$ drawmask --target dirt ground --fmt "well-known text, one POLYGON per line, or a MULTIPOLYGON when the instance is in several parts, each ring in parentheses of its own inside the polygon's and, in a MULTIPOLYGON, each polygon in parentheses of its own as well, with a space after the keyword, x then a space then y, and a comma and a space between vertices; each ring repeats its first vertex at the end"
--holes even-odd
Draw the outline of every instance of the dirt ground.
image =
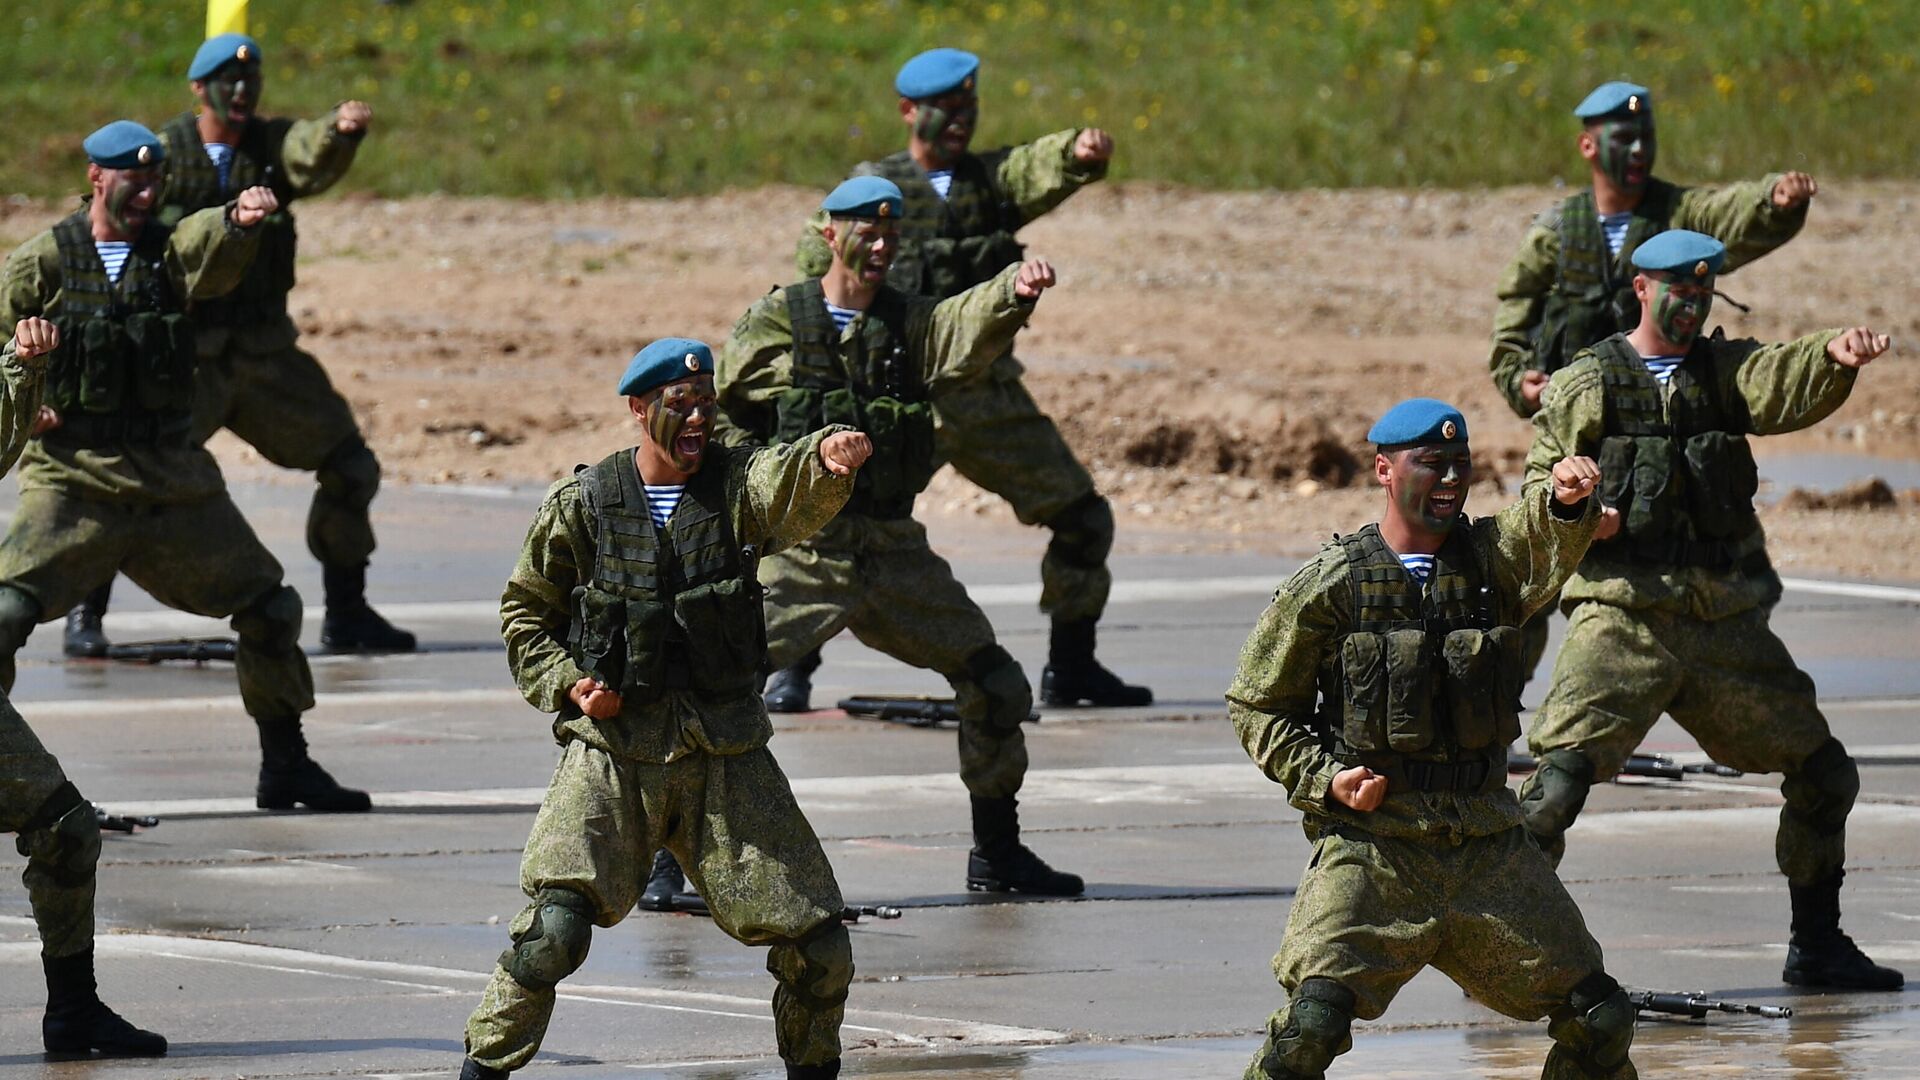
MULTIPOLYGON (((1484 368, 1494 283, 1531 216, 1560 195, 1542 188, 1474 192, 1368 191, 1216 194, 1137 185, 1093 188, 1023 233, 1031 251, 1051 257, 1062 275, 1018 345, 1034 397, 1056 418, 1120 513, 1122 550, 1310 550, 1321 538, 1374 517, 1379 496, 1367 489, 1365 428, 1391 402, 1417 394, 1451 399, 1467 412, 1488 480, 1474 506, 1487 513, 1514 491, 1530 430, 1496 394, 1484 368)), ((352 402, 394 482, 539 485, 633 436, 611 386, 626 359, 646 340, 676 333, 718 342, 755 296, 792 278, 792 242, 817 192, 772 188, 698 199, 538 203, 480 199, 329 197, 300 205, 302 260, 294 307, 305 340, 352 402)), ((1897 348, 1866 371, 1848 405, 1814 430, 1762 440, 1762 454, 1843 453, 1920 460, 1920 377, 1911 342, 1920 341, 1920 184, 1826 183, 1806 230, 1792 245, 1721 282, 1752 314, 1718 303, 1713 316, 1732 334, 1777 339, 1832 326, 1866 324, 1895 336, 1897 348)), ((1920 491, 1836 506, 1790 497, 1765 513, 1777 560, 1792 571, 1920 582, 1920 491)), ((1012 520, 1005 507, 948 470, 921 501, 923 513, 1012 520)), ((60 207, 17 200, 0 206, 0 241, 11 246, 56 219, 60 207)), ((260 464, 249 448, 224 435, 216 447, 230 465, 251 472, 260 464)))

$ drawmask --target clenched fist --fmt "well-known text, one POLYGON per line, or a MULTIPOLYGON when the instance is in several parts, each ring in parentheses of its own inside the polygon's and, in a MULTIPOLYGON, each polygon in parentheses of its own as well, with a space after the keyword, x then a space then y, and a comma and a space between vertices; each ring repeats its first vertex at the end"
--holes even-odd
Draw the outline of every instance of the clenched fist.
POLYGON ((594 719, 605 720, 614 718, 620 711, 622 704, 621 694, 609 689, 592 677, 586 677, 577 681, 569 691, 569 696, 585 715, 594 719))
POLYGON ((1553 495, 1556 500, 1565 505, 1572 505, 1586 498, 1595 490, 1601 475, 1599 467, 1592 458, 1581 456, 1568 456, 1557 463, 1552 467, 1553 495))
POLYGON ((1081 164, 1092 164, 1109 160, 1113 154, 1114 142, 1110 135, 1100 128, 1088 128, 1082 130, 1076 138, 1072 148, 1072 155, 1075 161, 1081 164))
POLYGON ((272 190, 264 186, 254 186, 246 189, 239 193, 231 213, 232 221, 241 228, 250 228, 258 224, 278 209, 278 200, 272 190))
POLYGON ((1537 412, 1541 406, 1543 394, 1550 381, 1550 374, 1541 371, 1529 370, 1524 373, 1519 387, 1521 396, 1529 408, 1530 412, 1537 412))
POLYGON ((1356 766, 1337 772, 1330 783, 1329 796, 1343 805, 1360 812, 1371 812, 1379 807, 1387 795, 1388 779, 1363 766, 1356 766))
POLYGON ((33 316, 18 321, 14 329, 13 337, 16 357, 28 359, 49 353, 58 347, 60 338, 59 331, 55 324, 41 317, 33 316))
POLYGON ((1049 262, 1043 258, 1033 258, 1025 261, 1019 269, 1014 286, 1015 295, 1022 300, 1031 301, 1037 299, 1042 292, 1056 284, 1056 275, 1049 262))
POLYGON ((1771 200, 1776 209, 1794 209, 1807 203, 1818 191, 1817 182, 1809 175, 1798 171, 1785 173, 1775 185, 1771 194, 1771 200))
POLYGON ((830 473, 837 476, 849 476, 870 457, 873 449, 869 437, 863 432, 836 432, 823 440, 819 451, 823 464, 830 473))
POLYGON ((373 110, 366 103, 355 100, 349 100, 339 105, 335 111, 335 128, 340 134, 352 136, 364 133, 370 125, 373 110))
POLYGON ((1830 342, 1825 351, 1834 362, 1850 368, 1858 369, 1890 349, 1891 340, 1888 335, 1877 334, 1867 327, 1855 327, 1844 332, 1830 342))

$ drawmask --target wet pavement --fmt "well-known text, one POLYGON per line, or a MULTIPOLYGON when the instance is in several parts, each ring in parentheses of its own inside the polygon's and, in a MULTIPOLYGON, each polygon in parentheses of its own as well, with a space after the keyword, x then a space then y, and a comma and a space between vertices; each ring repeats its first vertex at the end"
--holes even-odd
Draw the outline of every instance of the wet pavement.
MULTIPOLYGON (((344 780, 375 791, 376 814, 355 818, 264 814, 251 809, 256 748, 228 666, 67 664, 58 659, 58 625, 43 626, 24 651, 14 701, 88 795, 118 811, 163 814, 160 828, 107 840, 101 874, 99 964, 105 1000, 175 1040, 173 1056, 154 1062, 43 1063, 35 1034, 42 998, 35 937, 20 889, 0 888, 0 1080, 102 1076, 452 1075, 464 1024, 519 907, 517 856, 556 755, 546 726, 512 691, 497 634, 496 597, 538 493, 393 489, 382 495, 375 598, 429 647, 414 657, 315 658, 321 704, 308 718, 315 755, 344 780)), ((853 902, 902 905, 903 918, 853 927, 857 974, 845 1031, 848 1076, 1090 1078, 1238 1076, 1279 993, 1267 968, 1308 853, 1296 813, 1240 752, 1219 700, 1247 631, 1294 560, 1255 556, 1135 556, 1118 559, 1115 601, 1100 631, 1103 658, 1160 694, 1152 709, 1051 711, 1029 733, 1033 767, 1021 803, 1030 841, 1048 860, 1089 877, 1086 900, 1000 903, 962 891, 968 816, 951 733, 851 719, 832 711, 779 720, 775 747, 853 902)), ((1642 1021, 1635 1050, 1643 1074, 1809 1078, 1920 1075, 1920 995, 1801 995, 1777 981, 1787 933, 1787 893, 1772 860, 1777 779, 1618 782, 1595 791, 1562 871, 1623 983, 1795 1006, 1793 1020, 1642 1021)), ((1920 590, 1863 590, 1808 580, 1788 590, 1775 623, 1820 686, 1832 725, 1861 763, 1863 791, 1850 828, 1845 926, 1880 961, 1920 968, 1920 632, 1920 590)), ((587 965, 564 985, 552 1032, 529 1076, 777 1077, 763 958, 695 916, 641 914, 596 935, 587 965)), ((1504 1020, 1431 971, 1411 983, 1381 1022, 1361 1025, 1335 1077, 1522 1077, 1536 1075, 1548 1044, 1543 1025, 1504 1020)), ((1045 658, 1046 625, 1033 606, 1043 533, 942 525, 934 533, 1034 678, 1045 658)), ((317 650, 318 571, 303 549, 304 487, 247 483, 238 497, 310 603, 306 643, 317 650)), ((943 693, 944 685, 841 638, 828 646, 815 702, 859 691, 943 693)), ((123 584, 107 627, 117 640, 221 631, 219 624, 167 614, 123 584)), ((1647 746, 1688 760, 1693 742, 1664 720, 1647 746)), ((0 848, 0 878, 16 881, 22 861, 0 848)))

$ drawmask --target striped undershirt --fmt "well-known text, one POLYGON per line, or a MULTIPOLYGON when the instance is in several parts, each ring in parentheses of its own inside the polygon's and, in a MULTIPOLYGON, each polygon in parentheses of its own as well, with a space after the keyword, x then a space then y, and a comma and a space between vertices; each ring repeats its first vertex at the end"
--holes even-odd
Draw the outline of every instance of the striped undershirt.
POLYGON ((234 149, 231 145, 216 142, 204 144, 206 153, 216 169, 221 190, 225 192, 229 186, 234 149))
POLYGON ((664 528, 672 515, 685 490, 686 484, 657 485, 643 484, 651 517, 657 527, 664 528))
POLYGON ((935 170, 927 173, 927 179, 940 197, 944 200, 948 198, 953 178, 953 172, 950 168, 945 170, 935 170))
POLYGON ((830 302, 826 302, 826 308, 838 331, 844 331, 850 324, 854 317, 860 313, 859 309, 847 308, 835 305, 830 302))
POLYGON ((1431 554, 1399 554, 1398 557, 1409 576, 1422 585, 1426 584, 1432 576, 1435 565, 1435 556, 1431 554))
POLYGON ((1685 359, 1685 354, 1677 355, 1647 356, 1643 360, 1651 374, 1662 384, 1669 383, 1675 368, 1685 359))
POLYGON ((1611 214, 1601 214, 1597 215, 1608 244, 1613 254, 1618 255, 1623 245, 1631 223, 1632 211, 1622 211, 1611 214))
POLYGON ((131 243, 126 241, 103 241, 95 240, 95 246, 111 283, 117 284, 121 277, 126 263, 130 255, 131 243))

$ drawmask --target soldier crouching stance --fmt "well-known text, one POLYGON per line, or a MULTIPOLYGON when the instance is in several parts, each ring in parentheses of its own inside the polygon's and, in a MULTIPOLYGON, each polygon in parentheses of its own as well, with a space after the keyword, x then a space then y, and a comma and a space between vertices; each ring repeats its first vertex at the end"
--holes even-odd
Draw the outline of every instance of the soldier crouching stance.
POLYGON ((512 923, 512 940, 467 1027, 464 1078, 498 1077, 529 1062, 542 1041, 555 1001, 555 986, 586 959, 592 926, 611 927, 635 906, 653 851, 664 846, 685 866, 722 929, 743 943, 771 946, 767 968, 779 982, 773 1001, 778 1043, 790 1077, 831 1079, 839 1071, 839 1032, 852 966, 840 892, 823 851, 766 744, 773 731, 758 690, 768 666, 756 559, 810 536, 843 507, 872 445, 863 433, 831 427, 777 447, 739 452, 708 443, 715 406, 712 352, 698 341, 665 338, 636 355, 619 387, 648 438, 555 485, 538 511, 502 601, 503 632, 516 680, 531 704, 558 715, 554 731, 564 750, 525 850, 520 879, 532 901, 512 923))
POLYGON ((1599 514, 1591 494, 1600 474, 1591 459, 1570 457, 1554 466, 1552 493, 1539 489, 1491 519, 1463 519, 1472 469, 1464 417, 1441 402, 1416 398, 1392 408, 1368 435, 1378 446, 1376 477, 1391 496, 1384 520, 1333 542, 1282 585, 1242 652, 1239 672, 1226 698, 1241 742, 1266 775, 1287 787, 1314 844, 1273 969, 1291 997, 1269 1020, 1265 1041, 1245 1075, 1249 1080, 1317 1078, 1350 1046, 1350 1022, 1381 1017, 1396 992, 1428 964, 1438 968, 1487 1005, 1516 1019, 1550 1018, 1545 1078, 1632 1078, 1633 1006, 1611 976, 1575 904, 1523 826, 1519 803, 1505 784, 1505 748, 1519 733, 1514 692, 1522 675, 1519 626, 1571 573, 1589 545, 1599 514))

